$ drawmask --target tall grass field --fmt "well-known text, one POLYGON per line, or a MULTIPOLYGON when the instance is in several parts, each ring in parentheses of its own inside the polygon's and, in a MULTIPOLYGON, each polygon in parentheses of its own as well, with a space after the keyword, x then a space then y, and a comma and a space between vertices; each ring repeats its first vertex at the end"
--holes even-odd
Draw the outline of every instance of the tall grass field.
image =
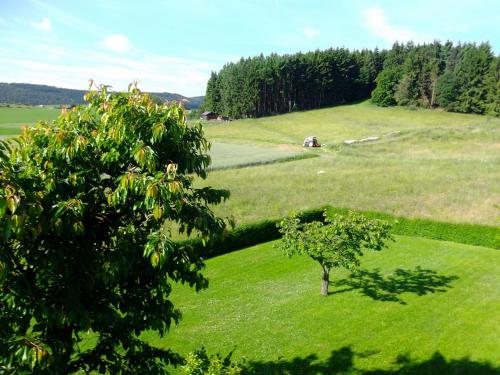
POLYGON ((399 107, 381 108, 364 101, 363 103, 257 119, 234 121, 227 124, 209 124, 204 127, 210 141, 271 147, 299 147, 306 136, 316 135, 324 147, 316 151, 321 157, 283 163, 258 166, 252 168, 214 171, 203 184, 229 189, 233 195, 226 203, 215 208, 220 215, 231 215, 241 224, 269 217, 279 217, 296 211, 330 204, 334 206, 379 211, 401 216, 435 219, 441 221, 500 225, 500 118, 421 109, 415 110, 399 107), (379 138, 374 141, 348 144, 343 141, 365 139, 370 137, 379 138))

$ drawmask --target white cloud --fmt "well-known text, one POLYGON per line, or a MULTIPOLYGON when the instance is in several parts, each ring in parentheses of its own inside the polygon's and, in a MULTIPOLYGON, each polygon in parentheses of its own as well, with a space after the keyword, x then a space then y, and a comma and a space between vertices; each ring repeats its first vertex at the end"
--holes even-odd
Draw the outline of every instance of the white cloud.
POLYGON ((398 41, 403 42, 409 41, 422 42, 426 38, 414 31, 403 27, 399 27, 391 25, 386 18, 384 11, 381 7, 376 6, 366 9, 363 13, 365 27, 373 34, 385 40, 386 42, 391 43, 398 41))
POLYGON ((114 90, 126 90, 129 83, 138 80, 140 90, 158 92, 173 92, 188 96, 203 95, 205 86, 211 71, 220 69, 222 63, 209 62, 191 58, 185 58, 162 55, 136 50, 133 57, 118 56, 112 53, 96 50, 61 50, 64 55, 64 61, 50 61, 48 54, 44 55, 45 59, 32 59, 20 57, 0 57, 0 82, 22 82, 40 84, 48 84, 60 87, 83 89, 87 88, 88 79, 92 78, 97 84, 107 84, 112 86, 114 90))
POLYGON ((315 28, 307 27, 303 29, 302 28, 303 35, 310 39, 311 39, 319 35, 320 34, 320 30, 315 28))
POLYGON ((49 18, 45 17, 39 22, 34 21, 30 22, 30 25, 34 28, 40 31, 49 32, 52 30, 52 24, 49 18))
POLYGON ((125 52, 131 50, 132 46, 129 40, 125 35, 119 34, 115 34, 107 37, 103 40, 103 46, 108 49, 115 52, 125 52))

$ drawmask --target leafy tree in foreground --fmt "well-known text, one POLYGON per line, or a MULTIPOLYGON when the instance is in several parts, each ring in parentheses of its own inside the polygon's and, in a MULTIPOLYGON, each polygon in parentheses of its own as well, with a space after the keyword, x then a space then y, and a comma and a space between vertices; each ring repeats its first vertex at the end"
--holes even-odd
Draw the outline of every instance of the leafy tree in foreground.
POLYGON ((363 255, 363 249, 381 250, 385 245, 385 240, 393 240, 390 231, 390 224, 377 220, 370 220, 363 216, 352 212, 345 216, 335 214, 330 217, 325 210, 325 224, 316 221, 308 223, 301 223, 299 219, 295 217, 284 218, 278 226, 283 237, 278 246, 289 257, 296 254, 309 256, 320 264, 323 271, 321 293, 324 297, 328 295, 329 277, 331 269, 341 267, 350 269, 360 265, 359 257, 363 255))
POLYGON ((225 223, 210 211, 208 204, 218 204, 229 195, 228 191, 192 187, 195 177, 205 178, 210 159, 206 153, 209 147, 200 125, 186 125, 183 108, 176 104, 156 105, 148 95, 131 86, 128 93, 108 93, 105 87, 86 93, 88 104, 64 113, 53 123, 41 122, 31 128, 24 129, 20 137, 12 141, 2 141, 0 152, 0 372, 63 374, 81 370, 113 373, 164 373, 168 364, 180 362, 180 358, 168 349, 153 347, 141 339, 141 333, 148 330, 163 336, 172 324, 179 320, 181 314, 168 299, 172 282, 187 283, 198 290, 208 285, 201 273, 203 265, 201 255, 171 242, 171 227, 206 238, 223 230, 225 223))
POLYGON ((186 358, 185 363, 180 369, 181 374, 190 375, 239 375, 242 373, 242 369, 235 363, 230 362, 232 353, 223 358, 219 355, 209 357, 204 347, 196 352, 189 353, 186 358))

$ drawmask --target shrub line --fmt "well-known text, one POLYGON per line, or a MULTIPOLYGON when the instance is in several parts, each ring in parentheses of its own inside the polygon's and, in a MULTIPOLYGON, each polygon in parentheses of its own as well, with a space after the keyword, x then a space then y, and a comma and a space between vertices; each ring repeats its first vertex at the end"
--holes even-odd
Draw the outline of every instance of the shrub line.
MULTIPOLYGON (((371 219, 378 219, 387 221, 393 225, 392 234, 426 238, 444 241, 448 241, 496 249, 500 249, 500 227, 486 226, 485 225, 441 222, 426 219, 408 218, 372 211, 356 211, 371 219)), ((178 246, 185 247, 204 254, 204 258, 210 258, 281 238, 277 225, 282 219, 266 219, 258 222, 242 225, 220 237, 213 239, 204 245, 199 238, 178 242, 178 246)), ((326 209, 328 213, 346 214, 350 209, 325 206, 324 207, 302 211, 297 215, 302 222, 324 221, 323 213, 326 209)))

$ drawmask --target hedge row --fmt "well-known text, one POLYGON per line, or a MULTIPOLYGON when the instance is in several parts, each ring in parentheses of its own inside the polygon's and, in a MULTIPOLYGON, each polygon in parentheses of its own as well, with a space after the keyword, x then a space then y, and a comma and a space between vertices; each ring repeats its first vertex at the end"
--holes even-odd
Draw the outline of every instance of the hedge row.
MULTIPOLYGON (((414 219, 402 217, 398 217, 383 213, 370 211, 357 211, 369 218, 384 220, 393 224, 392 234, 419 237, 431 239, 461 243, 471 245, 500 249, 500 227, 488 226, 472 224, 447 223, 424 219, 414 219)), ((329 207, 327 211, 342 214, 347 213, 350 209, 329 207)))
MULTIPOLYGON (((500 249, 500 228, 473 224, 460 224, 440 222, 423 219, 413 219, 398 217, 383 213, 370 211, 358 211, 369 218, 385 220, 393 224, 393 234, 426 238, 500 249)), ((262 221, 240 226, 224 235, 203 245, 200 239, 194 239, 181 242, 178 245, 191 247, 194 251, 203 253, 206 259, 280 238, 280 234, 277 228, 277 224, 282 219, 267 219, 262 221)), ((298 214, 302 222, 324 221, 323 213, 326 209, 330 213, 345 214, 350 210, 345 208, 322 207, 321 208, 304 211, 298 214)))
MULTIPOLYGON (((180 242, 180 245, 190 247, 195 251, 203 253, 205 258, 208 258, 228 253, 237 250, 249 247, 262 243, 271 241, 280 238, 280 234, 278 230, 277 225, 282 219, 267 219, 258 222, 240 226, 220 237, 208 242, 206 245, 203 245, 200 239, 193 239, 180 242)), ((323 214, 327 207, 323 207, 315 209, 303 211, 298 214, 301 221, 305 222, 320 221, 324 220, 323 214)))

